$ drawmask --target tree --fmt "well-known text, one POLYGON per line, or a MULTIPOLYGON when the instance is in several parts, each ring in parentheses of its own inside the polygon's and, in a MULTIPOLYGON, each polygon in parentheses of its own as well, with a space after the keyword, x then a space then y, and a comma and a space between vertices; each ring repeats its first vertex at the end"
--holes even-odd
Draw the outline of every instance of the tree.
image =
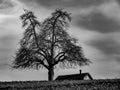
POLYGON ((66 30, 68 29, 69 23, 71 20, 70 14, 65 11, 64 11, 61 9, 56 9, 55 12, 52 13, 50 17, 46 18, 43 22, 39 22, 33 12, 26 10, 24 10, 25 12, 21 17, 22 22, 25 29, 25 31, 23 37, 20 41, 20 47, 18 51, 16 53, 15 59, 13 62, 13 68, 19 68, 23 69, 30 68, 39 69, 43 67, 47 69, 48 71, 48 79, 49 81, 53 80, 54 76, 54 68, 58 65, 65 68, 70 68, 76 66, 78 66, 89 65, 90 61, 83 55, 83 52, 81 47, 77 45, 77 39, 73 38, 68 34, 66 30))

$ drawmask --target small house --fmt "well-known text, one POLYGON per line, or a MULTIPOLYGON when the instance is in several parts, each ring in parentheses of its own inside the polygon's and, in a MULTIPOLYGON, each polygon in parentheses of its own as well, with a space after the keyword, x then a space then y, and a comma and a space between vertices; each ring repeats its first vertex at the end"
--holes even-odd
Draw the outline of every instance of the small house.
POLYGON ((55 80, 93 80, 92 76, 88 73, 82 73, 82 71, 81 69, 79 74, 75 74, 67 75, 58 76, 55 80))

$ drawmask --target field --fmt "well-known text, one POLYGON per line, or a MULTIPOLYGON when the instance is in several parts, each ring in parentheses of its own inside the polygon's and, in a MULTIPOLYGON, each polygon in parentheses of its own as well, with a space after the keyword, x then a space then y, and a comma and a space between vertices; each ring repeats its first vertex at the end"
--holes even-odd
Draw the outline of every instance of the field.
POLYGON ((101 80, 89 80, 73 81, 54 81, 50 82, 44 81, 21 81, 5 82, 0 82, 0 90, 120 90, 120 79, 105 79, 101 80))

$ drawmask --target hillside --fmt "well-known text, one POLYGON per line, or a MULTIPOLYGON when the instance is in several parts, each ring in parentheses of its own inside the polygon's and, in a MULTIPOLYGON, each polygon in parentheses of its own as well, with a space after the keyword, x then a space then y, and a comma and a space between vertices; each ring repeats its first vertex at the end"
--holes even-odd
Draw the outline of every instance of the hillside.
POLYGON ((120 79, 104 79, 100 80, 88 80, 84 81, 86 80, 78 81, 54 81, 50 82, 44 81, 21 81, 5 82, 0 82, 0 90, 120 90, 120 79))

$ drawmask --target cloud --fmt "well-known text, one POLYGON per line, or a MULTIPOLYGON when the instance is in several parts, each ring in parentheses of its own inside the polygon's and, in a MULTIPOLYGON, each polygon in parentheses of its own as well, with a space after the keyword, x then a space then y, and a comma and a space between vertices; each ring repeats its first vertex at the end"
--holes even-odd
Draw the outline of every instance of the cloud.
POLYGON ((113 33, 105 34, 101 33, 103 34, 95 35, 92 39, 87 41, 86 44, 92 48, 96 49, 97 50, 99 51, 97 53, 94 49, 93 52, 91 49, 91 53, 95 53, 92 56, 93 59, 90 59, 94 61, 93 64, 94 65, 90 65, 94 68, 95 68, 96 75, 102 78, 111 78, 120 77, 119 75, 118 77, 118 75, 120 71, 120 64, 119 66, 120 62, 120 43, 118 35, 120 35, 120 33, 113 33), (115 67, 112 67, 113 66, 115 67))
POLYGON ((30 0, 32 1, 26 0, 19 0, 27 3, 32 3, 30 2, 34 3, 32 2, 39 4, 37 5, 43 6, 49 8, 55 8, 53 7, 58 8, 58 7, 65 8, 78 7, 83 7, 96 6, 101 4, 107 1, 110 1, 108 0, 49 0, 49 3, 48 0, 30 0))
POLYGON ((82 28, 84 28, 91 31, 94 31, 102 33, 106 33, 119 31, 120 27, 120 23, 119 23, 113 19, 109 18, 103 14, 98 12, 96 12, 86 15, 80 15, 76 17, 75 16, 76 21, 76 25, 82 28))
POLYGON ((120 0, 116 0, 119 4, 120 4, 120 0))
POLYGON ((0 13, 3 14, 11 14, 12 11, 13 13, 13 9, 18 5, 14 2, 12 1, 14 0, 1 0, 0 3, 0 13))
POLYGON ((120 24, 120 4, 116 1, 118 0, 112 0, 111 2, 107 3, 105 3, 97 7, 97 11, 98 11, 103 14, 109 18, 113 19, 119 22, 120 24))
POLYGON ((18 40, 21 33, 21 24, 19 20, 19 17, 21 13, 21 5, 18 1, 17 3, 17 0, 0 0, 0 71, 3 71, 11 67, 8 66, 11 64, 11 63, 13 59, 13 57, 15 53, 15 51, 18 45, 19 40, 18 40))
POLYGON ((23 4, 22 4, 17 0, 0 0, 0 14, 2 14, 11 15, 9 14, 14 15, 12 14, 16 15, 14 14, 21 12, 21 9, 23 9, 23 4))
MULTIPOLYGON (((120 10, 119 3, 118 5, 117 0, 50 0, 49 2, 46 0, 30 0, 32 1, 26 0, 18 0, 22 2, 22 3, 26 3, 26 5, 31 5, 29 6, 30 8, 32 4, 33 6, 37 4, 38 6, 47 8, 51 9, 59 7, 65 8, 69 8, 70 11, 70 8, 73 16, 73 19, 76 19, 76 23, 75 24, 81 28, 81 27, 91 31, 94 31, 102 33, 106 33, 119 31, 120 27, 120 13, 119 8, 120 10), (74 18, 75 13, 77 13, 77 16, 74 18), (82 14, 82 18, 81 16, 82 14)), ((42 11, 41 14, 43 13, 42 11)))
POLYGON ((102 52, 102 54, 108 57, 113 57, 110 59, 114 58, 112 59, 117 59, 118 57, 119 54, 120 56, 120 43, 116 41, 113 37, 105 35, 106 36, 103 35, 101 36, 99 38, 99 36, 94 39, 89 41, 88 45, 89 45, 97 49, 102 52))
POLYGON ((5 9, 14 7, 14 3, 11 2, 11 0, 0 0, 0 9, 5 9))
POLYGON ((120 54, 120 44, 119 44, 112 38, 104 38, 100 37, 102 38, 98 38, 94 40, 90 41, 89 45, 93 46, 101 51, 105 54, 110 55, 116 54, 120 54))

